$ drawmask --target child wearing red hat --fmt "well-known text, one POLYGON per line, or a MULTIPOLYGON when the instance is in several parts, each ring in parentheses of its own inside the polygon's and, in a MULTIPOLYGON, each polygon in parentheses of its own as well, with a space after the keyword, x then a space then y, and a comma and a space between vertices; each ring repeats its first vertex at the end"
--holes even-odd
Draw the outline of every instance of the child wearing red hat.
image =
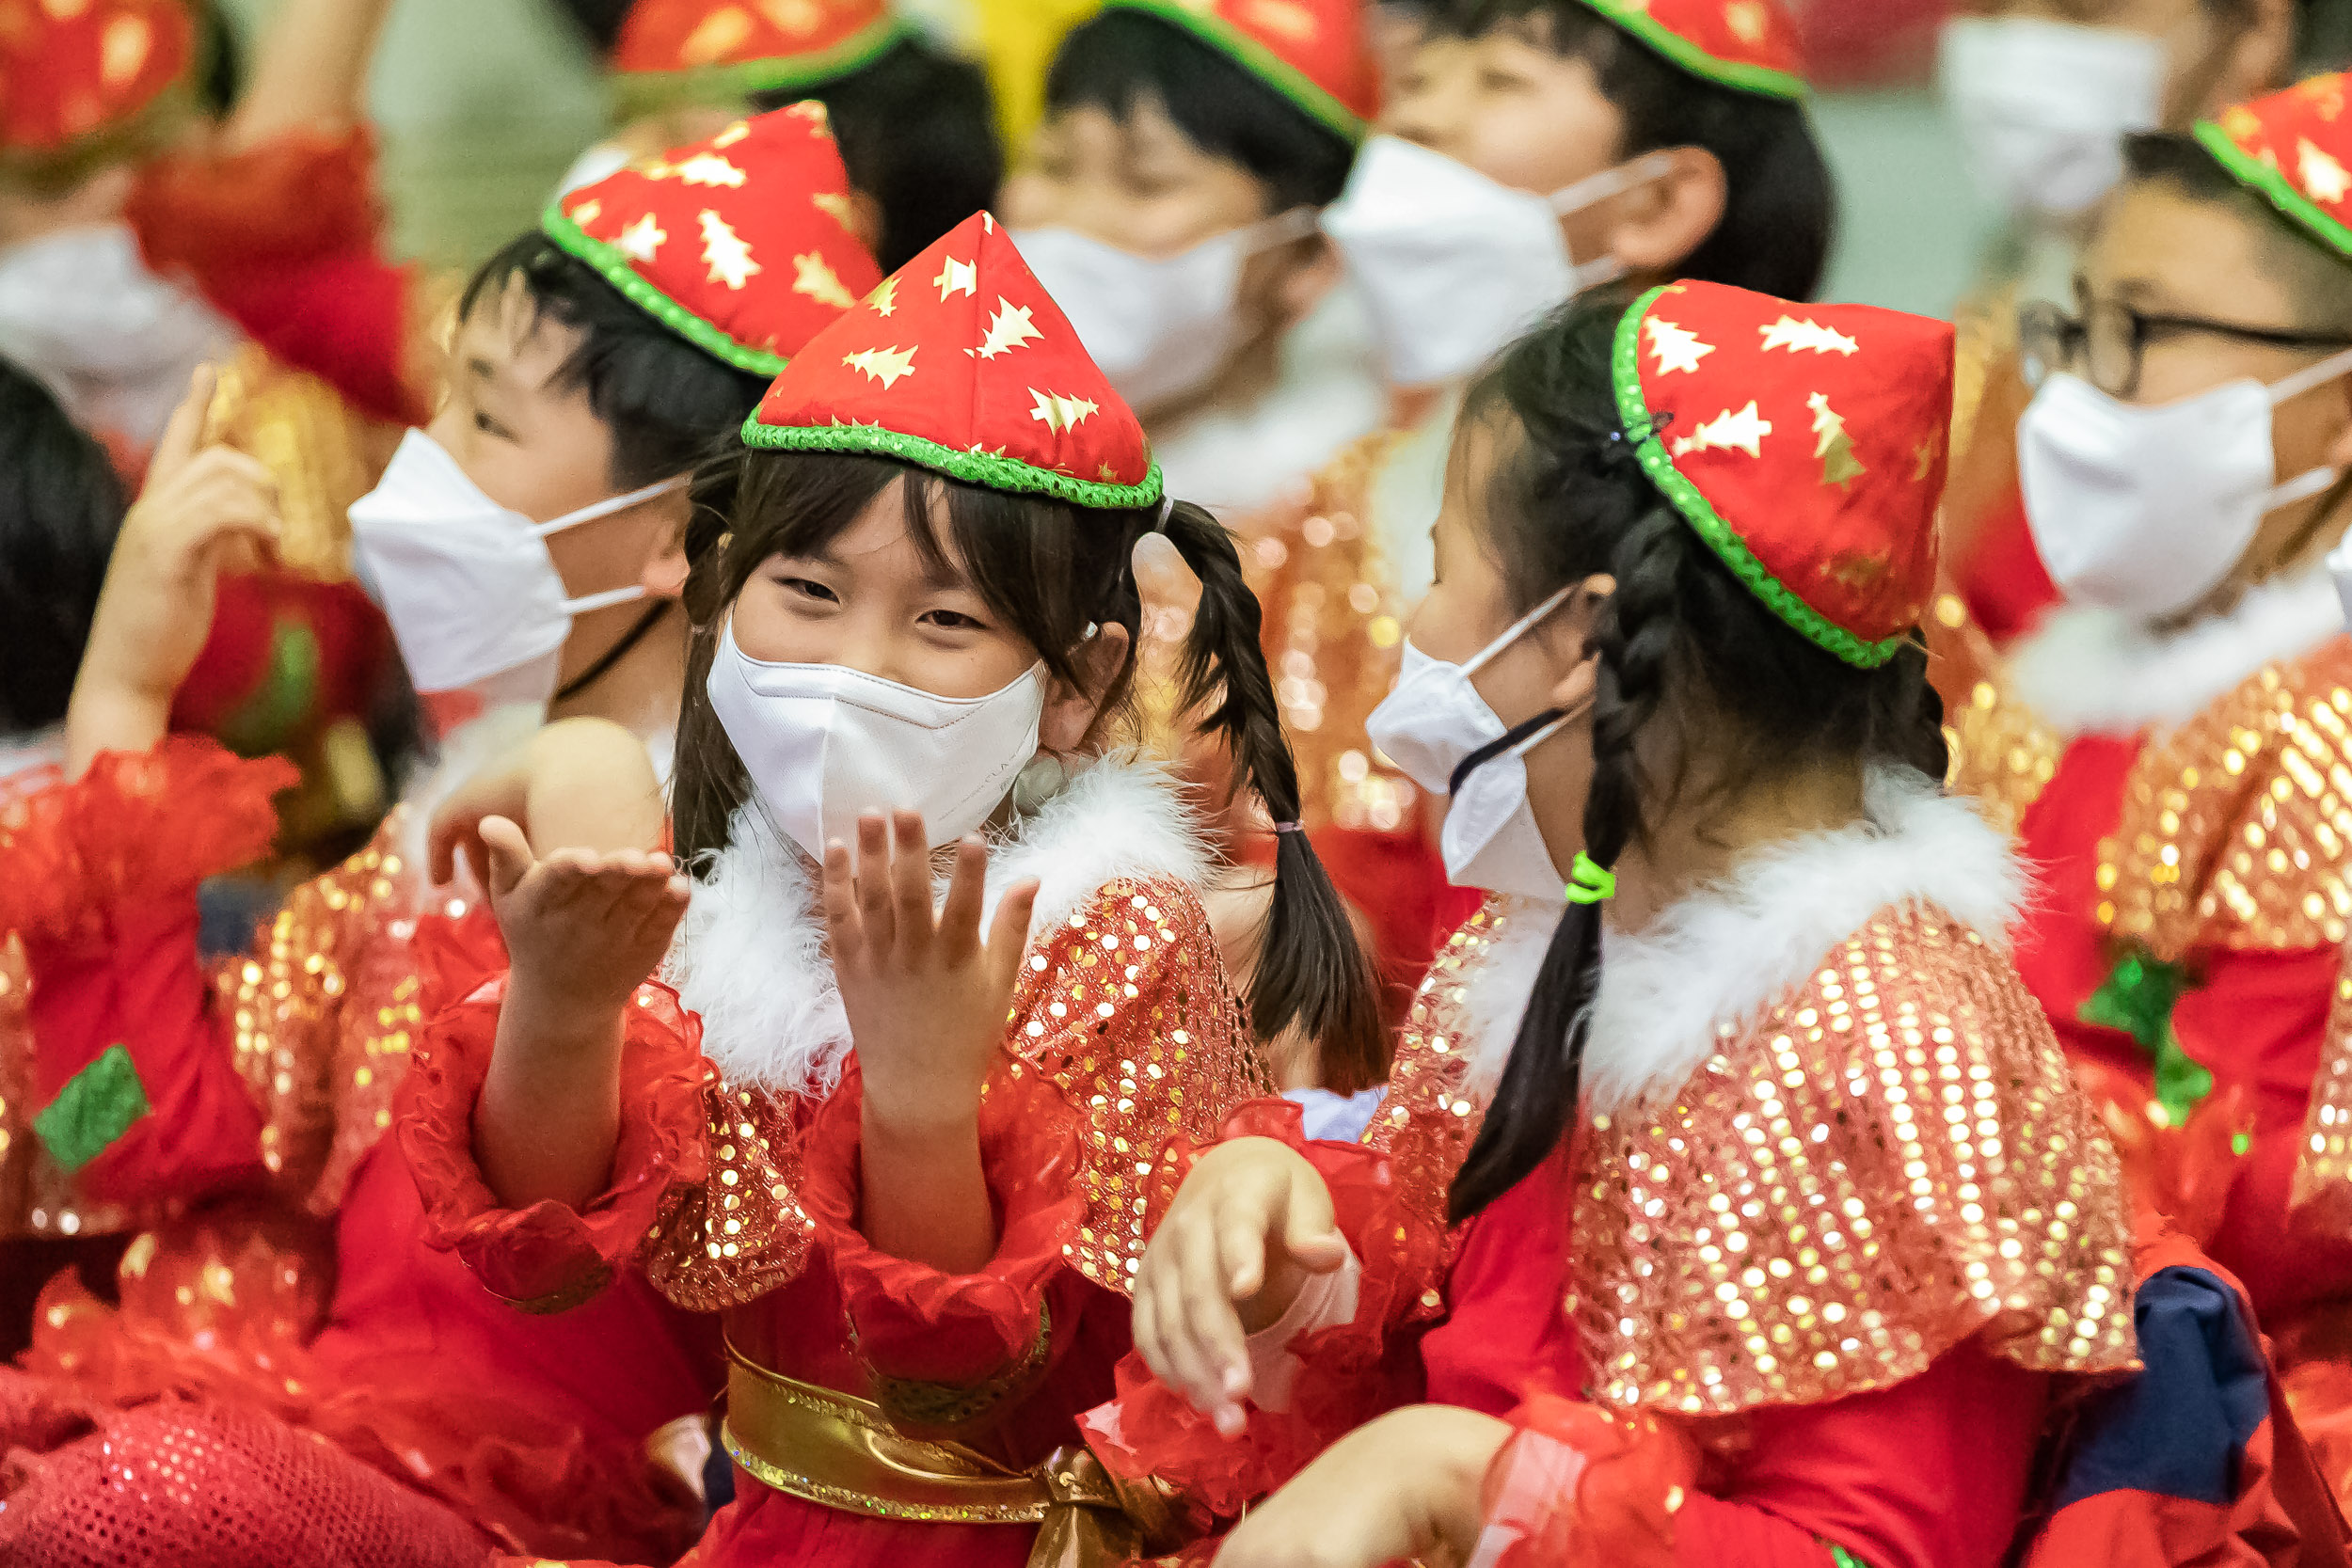
POLYGON ((1437 531, 1438 580, 1412 619, 1404 674, 1372 728, 1399 766, 1450 785, 1512 859, 1549 873, 1550 898, 1498 895, 1454 935, 1412 1006, 1386 1103, 1361 1148, 1307 1143, 1276 1109, 1247 1110, 1168 1200, 1136 1281, 1139 1367, 1122 1368, 1122 1401, 1086 1422, 1115 1474, 1155 1474, 1224 1519, 1343 1430, 1400 1402, 1248 1511, 1219 1561, 1364 1564, 1480 1545, 1479 1480, 1519 1421, 1551 1432, 1555 1469, 1518 1489, 1568 1513, 1582 1544, 1559 1562, 1993 1565, 2010 1544, 2048 1403, 2070 1386, 2133 1366, 2127 1220, 2109 1151, 2002 946, 2026 880, 1999 836, 1940 785, 1946 749, 1915 627, 1931 594, 1950 381, 1950 327, 1868 307, 1809 307, 1695 281, 1571 309, 1517 345, 1470 390, 1437 531), (1530 1388, 1592 1402, 1519 1410, 1530 1388))
POLYGON ((895 269, 994 197, 1004 166, 989 83, 979 67, 939 47, 882 0, 800 0, 785 5, 743 4, 734 0, 636 0, 620 21, 608 61, 620 130, 582 153, 565 181, 566 188, 600 177, 644 151, 692 137, 664 128, 807 100, 827 105, 850 176, 858 230, 886 271, 895 269))
POLYGON ((697 648, 674 788, 675 856, 533 856, 509 823, 483 824, 512 973, 433 1024, 402 1128, 436 1230, 497 1294, 556 1312, 645 1276, 675 1302, 721 1314, 732 1361, 724 1436, 739 1486, 691 1560, 912 1564, 1109 1560, 1136 1544, 1151 1489, 1114 1487, 1077 1445, 1074 1414, 1104 1397, 1128 1337, 1127 1287, 1142 1244, 1139 1196, 1170 1132, 1205 1136, 1224 1112, 1265 1085, 1261 1047, 1294 1028, 1363 1070, 1381 1041, 1368 970, 1305 838, 1287 831, 1247 1015, 1235 1002, 1196 891, 1211 860, 1167 779, 1115 749, 1141 611, 1129 558, 1143 535, 1162 532, 1206 584, 1185 670, 1253 789, 1278 821, 1295 815, 1295 784, 1233 546, 1204 511, 1168 498, 1140 428, 994 219, 979 214, 918 258, 795 356, 751 420, 729 530, 690 583, 697 648))
MULTIPOLYGON (((2346 922, 2343 714, 2352 699, 2352 641, 2323 558, 2345 531, 2352 435, 2343 390, 2352 361, 2352 126, 2342 115, 2347 80, 2330 74, 2231 111, 2185 135, 2148 133, 2125 142, 2125 179, 2090 235, 2075 277, 2076 309, 2030 311, 2022 329, 2042 382, 2018 428, 2027 524, 2067 602, 1994 661, 1957 711, 1958 779, 2010 825, 2049 885, 2019 927, 2019 968, 2086 1078, 2102 1086, 2126 1150, 2141 1148, 2148 1194, 2243 1281, 2296 1388, 2304 1376, 2333 1382, 2323 1403, 2341 1413, 2343 1304, 2352 1296, 2352 1210, 2343 1203, 2342 998, 2346 922)), ((2352 1496, 2352 1453, 2313 1389, 2307 1404, 2339 1495, 2352 1496)))
MULTIPOLYGON (((0 808, 0 925, 24 942, 35 1053, 8 1107, 9 1149, 40 1150, 80 1207, 107 1206, 147 1228, 123 1259, 119 1309, 65 1277, 46 1292, 25 1376, 9 1373, 0 1431, 30 1458, 0 1511, 0 1556, 74 1561, 125 1526, 127 1502, 99 1507, 108 1465, 205 1451, 203 1484, 147 1494, 133 1521, 161 1553, 199 1551, 209 1564, 327 1560, 356 1530, 404 1562, 480 1561, 487 1550, 668 1554, 701 1522, 646 1449, 666 1427, 691 1448, 720 1371, 713 1344, 639 1280, 568 1319, 530 1318, 482 1293, 459 1264, 423 1245, 415 1178, 387 1132, 413 1045, 442 987, 483 966, 498 937, 469 892, 428 886, 421 821, 449 785, 518 740, 559 764, 596 740, 667 759, 689 641, 675 598, 686 566, 690 478, 803 341, 871 291, 880 275, 842 221, 848 186, 817 104, 751 120, 573 195, 478 274, 461 305, 450 395, 429 427, 409 432, 379 488, 352 509, 358 556, 443 734, 441 762, 361 854, 299 888, 244 952, 215 969, 197 958, 195 883, 260 851, 285 768, 162 732, 164 710, 207 621, 221 541, 276 531, 268 477, 238 452, 199 446, 207 387, 187 403, 150 483, 179 501, 142 500, 116 551, 66 727, 66 768, 0 808)), ((658 791, 619 801, 564 778, 517 802, 542 844, 658 845, 664 830, 658 791)))
POLYGON ((1359 0, 1267 6, 1248 0, 1189 6, 1167 0, 1116 0, 1064 39, 1045 83, 1045 118, 1007 183, 1001 211, 1120 394, 1140 413, 1172 486, 1224 514, 1257 508, 1379 422, 1384 401, 1357 306, 1335 291, 1339 259, 1316 230, 1316 214, 1339 197, 1375 108, 1376 75, 1359 0))
POLYGON ((1812 293, 1828 251, 1833 205, 1829 176, 1810 129, 1793 24, 1779 1, 1485 0, 1443 13, 1413 72, 1391 92, 1343 196, 1323 221, 1369 311, 1393 383, 1410 389, 1390 429, 1355 443, 1312 475, 1306 492, 1242 520, 1265 603, 1268 657, 1283 673, 1284 720, 1299 738, 1306 817, 1345 894, 1372 920, 1397 1015, 1443 934, 1499 883, 1471 846, 1439 852, 1438 798, 1380 757, 1362 726, 1397 674, 1403 620, 1431 580, 1428 530, 1438 511, 1458 388, 1489 356, 1572 293, 1617 278, 1648 285, 1679 277, 1708 278, 1797 299, 1812 293))

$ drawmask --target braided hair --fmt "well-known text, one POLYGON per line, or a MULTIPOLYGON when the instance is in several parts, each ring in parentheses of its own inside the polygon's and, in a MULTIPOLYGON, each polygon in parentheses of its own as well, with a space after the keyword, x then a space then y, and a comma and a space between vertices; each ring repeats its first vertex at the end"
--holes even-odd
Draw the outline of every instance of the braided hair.
MULTIPOLYGON (((1674 810, 1689 809, 1687 776, 1654 777, 1642 759, 1645 740, 1707 735, 1709 754, 1751 758, 1745 777, 1715 778, 1714 790, 1735 791, 1792 765, 1839 757, 1911 767, 1940 780, 1947 768, 1940 704, 1928 681, 1925 649, 1913 644, 1874 671, 1849 665, 1786 624, 1732 573, 1642 471, 1616 410, 1610 357, 1624 298, 1577 300, 1512 348, 1468 393, 1463 419, 1503 436, 1485 502, 1485 545, 1501 564, 1514 606, 1531 608, 1565 585, 1606 574, 1616 586, 1597 606, 1588 646, 1598 661, 1592 721, 1593 774, 1582 823, 1583 853, 1607 869, 1674 810)), ((1546 955, 1489 1112, 1452 1188, 1449 1206, 1455 1220, 1479 1212, 1539 1165, 1566 1134, 1577 1112, 1589 1012, 1599 990, 1604 945, 1600 905, 1569 902, 1546 955)))

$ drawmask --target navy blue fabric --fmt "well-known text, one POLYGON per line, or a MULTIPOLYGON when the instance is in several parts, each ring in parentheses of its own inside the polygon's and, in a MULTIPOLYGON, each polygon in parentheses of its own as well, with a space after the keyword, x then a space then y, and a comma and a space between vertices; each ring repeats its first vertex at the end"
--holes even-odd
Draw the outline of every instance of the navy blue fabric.
POLYGON ((2102 1494, 2125 1489, 2226 1506, 2235 1497, 2244 1449, 2269 1413, 2267 1372, 2259 1343, 2232 1290, 2205 1270, 2177 1267, 2161 1270, 2139 1287, 2134 1307, 2143 1370, 2123 1384, 2091 1396, 2080 1417, 2074 1445, 2051 1512, 2102 1494))

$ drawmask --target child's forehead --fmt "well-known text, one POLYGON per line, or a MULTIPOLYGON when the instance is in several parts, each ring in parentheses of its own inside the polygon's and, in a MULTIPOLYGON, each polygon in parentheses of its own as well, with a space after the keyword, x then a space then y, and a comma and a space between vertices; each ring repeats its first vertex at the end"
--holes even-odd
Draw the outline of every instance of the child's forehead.
POLYGON ((493 290, 485 290, 459 319, 453 347, 453 372, 497 383, 517 391, 560 395, 572 389, 553 385, 580 344, 584 330, 554 316, 532 291, 519 272, 493 290))

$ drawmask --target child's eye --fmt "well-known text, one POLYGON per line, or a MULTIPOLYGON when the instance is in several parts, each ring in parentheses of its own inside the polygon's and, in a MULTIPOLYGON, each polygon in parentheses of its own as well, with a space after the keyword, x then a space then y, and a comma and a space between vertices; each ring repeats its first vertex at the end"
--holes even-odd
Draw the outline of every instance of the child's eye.
POLYGON ((825 603, 839 603, 838 596, 825 584, 803 578, 785 576, 777 578, 778 583, 789 593, 825 603))
POLYGON ((941 609, 926 612, 921 622, 942 629, 956 630, 984 630, 984 624, 972 616, 958 611, 941 609))
POLYGON ((478 431, 497 438, 511 441, 515 439, 513 433, 486 413, 477 410, 472 414, 472 422, 478 431))

